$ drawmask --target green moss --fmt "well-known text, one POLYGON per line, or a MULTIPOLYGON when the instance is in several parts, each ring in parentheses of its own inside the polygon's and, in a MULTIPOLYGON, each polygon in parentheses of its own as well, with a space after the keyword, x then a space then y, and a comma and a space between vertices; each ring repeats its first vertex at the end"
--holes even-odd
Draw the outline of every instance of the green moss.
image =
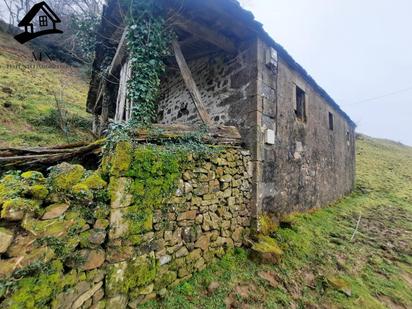
POLYGON ((85 169, 80 165, 73 165, 66 163, 62 163, 52 168, 49 177, 50 182, 53 188, 57 191, 65 191, 70 189, 76 184, 80 182, 85 173, 85 169))
POLYGON ((16 175, 5 175, 0 181, 0 206, 7 200, 20 196, 18 195, 25 189, 22 185, 20 176, 16 175))
POLYGON ((77 231, 82 229, 86 225, 86 221, 82 217, 79 212, 73 212, 68 212, 65 216, 63 220, 62 218, 47 220, 37 220, 33 218, 29 217, 25 218, 22 223, 22 227, 37 237, 52 236, 61 238, 69 234, 70 231, 77 231))
POLYGON ((266 214, 262 214, 259 218, 258 222, 259 230, 260 233, 267 236, 277 231, 278 227, 278 225, 270 216, 266 214))
POLYGON ((66 275, 63 274, 63 265, 61 261, 52 262, 49 270, 45 272, 40 273, 36 276, 24 278, 18 281, 16 289, 12 294, 5 302, 7 308, 18 309, 25 308, 29 309, 46 308, 50 307, 51 300, 55 299, 56 295, 73 286, 78 282, 78 277, 77 272, 73 271, 66 275))
POLYGON ((143 207, 149 207, 153 208, 160 207, 163 203, 165 198, 171 194, 176 187, 176 183, 181 174, 182 168, 182 161, 183 155, 178 152, 170 150, 164 147, 144 146, 146 147, 138 147, 134 152, 133 162, 127 175, 135 178, 132 189, 136 203, 143 207))
POLYGON ((129 235, 139 235, 152 230, 153 226, 153 211, 149 208, 143 208, 143 209, 138 206, 133 206, 128 208, 128 212, 126 216, 127 221, 128 225, 129 235))
POLYGON ((283 251, 282 250, 279 246, 276 240, 268 236, 260 235, 258 237, 258 242, 254 243, 252 247, 253 250, 263 253, 268 253, 273 254, 277 257, 279 257, 283 255, 283 251))
POLYGON ((31 185, 38 184, 44 184, 46 183, 46 179, 43 175, 42 173, 35 171, 29 171, 21 174, 21 178, 31 185))
POLYGON ((76 199, 90 201, 94 199, 94 192, 98 197, 100 191, 104 190, 107 186, 107 183, 103 180, 97 172, 95 172, 88 176, 83 180, 75 185, 71 188, 71 192, 76 199))
POLYGON ((156 289, 159 290, 167 287, 174 282, 177 278, 177 273, 172 271, 170 271, 163 274, 156 279, 156 289))
POLYGON ((7 218, 9 217, 11 213, 21 212, 25 213, 30 212, 34 212, 40 209, 41 202, 39 201, 21 198, 13 198, 15 199, 11 199, 4 202, 1 213, 1 218, 7 218))
POLYGON ((328 284, 333 288, 339 291, 340 291, 348 296, 351 296, 352 292, 352 289, 350 283, 344 279, 340 277, 334 276, 327 276, 326 279, 328 284))
POLYGON ((85 231, 79 235, 80 244, 83 248, 87 248, 91 247, 90 238, 91 232, 89 231, 85 231))
POLYGON ((71 191, 77 199, 81 200, 85 200, 89 201, 93 200, 93 193, 87 185, 83 183, 78 183, 72 187, 71 191))
POLYGON ((107 183, 101 178, 99 174, 95 172, 89 176, 83 181, 80 183, 86 185, 89 189, 94 190, 99 190, 103 189, 107 187, 107 183))
POLYGON ((106 281, 106 294, 110 297, 120 294, 127 294, 132 289, 145 286, 154 281, 157 269, 156 260, 154 256, 139 256, 128 262, 123 262, 116 264, 109 265, 107 270, 106 281))
POLYGON ((44 200, 48 196, 49 192, 46 186, 44 185, 34 185, 28 188, 28 192, 32 198, 36 199, 37 200, 44 200))
POLYGON ((147 285, 152 282, 155 278, 156 274, 156 261, 154 256, 147 257, 143 256, 142 257, 138 257, 134 259, 129 263, 126 273, 126 279, 129 289, 137 287, 142 287, 147 285))
POLYGON ((133 149, 132 144, 126 141, 122 141, 118 143, 117 144, 114 153, 111 157, 110 164, 111 166, 110 171, 111 175, 116 176, 121 176, 125 175, 128 171, 131 163, 132 161, 132 151, 133 149))
POLYGON ((284 215, 280 220, 281 225, 286 226, 290 226, 290 227, 294 225, 298 219, 299 213, 289 213, 291 214, 284 215))

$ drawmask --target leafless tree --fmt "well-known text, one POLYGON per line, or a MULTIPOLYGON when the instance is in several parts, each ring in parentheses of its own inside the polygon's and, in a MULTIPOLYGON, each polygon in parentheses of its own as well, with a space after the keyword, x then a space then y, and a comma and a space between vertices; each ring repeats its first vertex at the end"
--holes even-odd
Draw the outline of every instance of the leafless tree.
MULTIPOLYGON (((102 5, 104 4, 104 0, 73 0, 69 1, 65 0, 49 0, 48 3, 56 12, 59 16, 82 15, 89 15, 98 16, 101 12, 102 5)), ((7 13, 9 16, 9 23, 16 26, 30 9, 34 5, 35 1, 33 0, 1 0, 4 2, 7 13)))
POLYGON ((32 0, 3 0, 8 12, 10 24, 15 25, 21 21, 21 20, 34 3, 34 1, 32 0))

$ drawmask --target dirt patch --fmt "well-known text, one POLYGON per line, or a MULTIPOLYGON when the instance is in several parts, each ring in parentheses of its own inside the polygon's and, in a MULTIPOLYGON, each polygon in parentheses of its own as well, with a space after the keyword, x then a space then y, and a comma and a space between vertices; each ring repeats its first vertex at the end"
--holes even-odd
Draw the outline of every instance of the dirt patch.
POLYGON ((401 274, 402 279, 408 284, 411 289, 412 292, 412 274, 411 274, 407 272, 401 274))
POLYGON ((276 273, 272 271, 268 271, 266 272, 260 272, 259 271, 258 276, 270 285, 271 287, 276 288, 279 286, 278 277, 276 273))
MULTIPOLYGON (((355 241, 360 241, 377 249, 384 250, 386 257, 393 257, 400 254, 412 255, 412 230, 407 222, 412 222, 412 214, 404 209, 397 206, 389 205, 382 205, 372 208, 363 214, 359 226, 359 232, 356 236, 355 241)), ((351 220, 355 227, 358 215, 353 213, 351 220)))
POLYGON ((380 296, 378 297, 379 301, 391 309, 408 309, 405 306, 395 303, 392 299, 386 296, 380 296))
POLYGON ((224 301, 227 309, 236 308, 240 308, 244 309, 249 308, 262 308, 261 303, 265 298, 265 291, 262 287, 258 287, 255 283, 248 283, 242 282, 244 283, 239 283, 227 297, 224 301))

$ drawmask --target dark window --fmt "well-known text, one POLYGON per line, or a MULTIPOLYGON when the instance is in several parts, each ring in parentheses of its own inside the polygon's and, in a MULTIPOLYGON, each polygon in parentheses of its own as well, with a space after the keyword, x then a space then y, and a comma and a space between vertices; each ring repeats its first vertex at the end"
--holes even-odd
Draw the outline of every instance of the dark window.
POLYGON ((40 26, 43 27, 47 26, 48 24, 47 16, 40 16, 39 18, 40 26))
POLYGON ((334 116, 333 114, 329 112, 329 128, 330 130, 334 130, 334 116))
POLYGON ((296 109, 295 111, 297 118, 298 119, 304 122, 306 122, 307 119, 306 114, 306 95, 304 91, 300 88, 297 85, 296 88, 296 109))
POLYGON ((348 146, 350 146, 350 141, 351 143, 350 139, 351 141, 351 136, 349 131, 347 131, 346 134, 346 138, 348 146))

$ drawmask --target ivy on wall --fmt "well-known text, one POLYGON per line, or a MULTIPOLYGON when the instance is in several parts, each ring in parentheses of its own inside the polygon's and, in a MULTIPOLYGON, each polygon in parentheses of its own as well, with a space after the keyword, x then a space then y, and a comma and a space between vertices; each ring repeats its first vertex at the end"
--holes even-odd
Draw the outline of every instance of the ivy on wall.
POLYGON ((126 39, 131 65, 131 76, 127 85, 127 99, 131 102, 133 107, 131 119, 126 123, 111 124, 107 141, 106 150, 112 150, 117 142, 131 139, 133 130, 137 128, 150 128, 151 124, 156 121, 157 111, 157 104, 160 93, 160 78, 165 72, 166 68, 165 59, 171 55, 171 43, 175 35, 173 31, 167 27, 162 8, 155 0, 137 0, 133 1, 129 1, 129 15, 127 19, 128 30, 126 39))
POLYGON ((127 36, 127 43, 130 54, 131 68, 132 73, 131 78, 128 82, 127 95, 133 106, 131 122, 133 126, 147 126, 155 121, 157 112, 157 102, 160 90, 160 77, 165 71, 165 66, 164 59, 170 55, 170 42, 173 34, 167 30, 163 19, 159 17, 154 17, 148 12, 143 20, 136 23, 132 20, 127 36))

